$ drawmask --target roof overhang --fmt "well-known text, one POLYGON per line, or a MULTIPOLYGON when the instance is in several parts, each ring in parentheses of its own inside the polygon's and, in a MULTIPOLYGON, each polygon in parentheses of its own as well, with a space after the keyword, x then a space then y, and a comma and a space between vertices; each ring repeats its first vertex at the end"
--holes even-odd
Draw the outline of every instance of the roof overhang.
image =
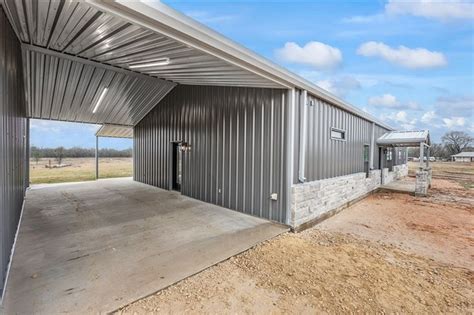
POLYGON ((421 131, 394 131, 386 133, 377 139, 377 145, 381 146, 400 147, 415 147, 421 144, 425 144, 429 146, 431 144, 430 140, 429 131, 427 130, 423 130, 421 131))
POLYGON ((272 81, 284 87, 301 89, 332 104, 367 120, 375 123, 389 130, 394 130, 391 126, 362 110, 355 107, 309 81, 259 55, 213 30, 158 1, 140 1, 118 0, 109 1, 97 0, 84 0, 92 5, 101 10, 107 11, 132 23, 168 36, 189 46, 198 49, 272 81))
MULTIPOLYGON (((312 83, 277 65, 158 1, 150 2, 123 0, 102 0, 64 1, 54 0, 32 1, 1 0, 12 24, 22 42, 30 47, 37 47, 54 52, 59 59, 73 57, 144 75, 154 79, 176 84, 227 86, 239 86, 268 88, 301 89, 334 105, 392 131, 391 127, 367 113, 343 101, 312 83), (163 65, 150 65, 153 61, 168 58, 170 63, 163 65)), ((32 112, 43 109, 43 101, 30 102, 34 99, 40 99, 49 92, 42 87, 36 90, 30 89, 28 97, 32 112)), ((108 120, 98 119, 93 123, 136 124, 137 119, 126 122, 115 119, 108 120)), ((128 107, 140 110, 144 100, 137 99, 127 101, 128 107)), ((55 94, 47 102, 62 102, 55 98, 57 94, 61 95, 66 93, 55 87, 55 94)), ((54 65, 50 70, 50 81, 59 70, 54 65)), ((34 81, 38 73, 29 72, 27 80, 34 81)), ((70 107, 69 111, 81 111, 85 108, 70 107)), ((126 93, 137 94, 135 88, 126 93)), ((94 70, 93 79, 99 81, 94 70)), ((90 91, 86 92, 95 95, 97 91, 90 91)), ((66 80, 63 89, 70 84, 66 80)))

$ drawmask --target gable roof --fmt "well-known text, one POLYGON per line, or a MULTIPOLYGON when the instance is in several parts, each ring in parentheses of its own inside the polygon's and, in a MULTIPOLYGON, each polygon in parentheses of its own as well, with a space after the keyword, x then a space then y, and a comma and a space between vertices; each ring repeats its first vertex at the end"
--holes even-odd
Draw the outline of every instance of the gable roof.
POLYGON ((407 147, 416 146, 420 145, 420 143, 425 143, 429 145, 430 143, 429 130, 421 130, 419 131, 393 131, 386 133, 376 140, 378 145, 407 147))
POLYGON ((474 157, 474 152, 462 152, 460 153, 459 153, 455 155, 450 155, 453 157, 474 157))

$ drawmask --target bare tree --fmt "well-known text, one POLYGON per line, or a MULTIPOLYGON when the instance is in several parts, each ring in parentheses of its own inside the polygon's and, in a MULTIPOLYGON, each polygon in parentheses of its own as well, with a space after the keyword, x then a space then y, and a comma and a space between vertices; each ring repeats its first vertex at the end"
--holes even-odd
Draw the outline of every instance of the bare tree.
POLYGON ((64 155, 64 147, 61 146, 61 147, 56 148, 55 151, 55 158, 58 164, 61 165, 62 163, 62 162, 64 155))
POLYGON ((35 150, 37 151, 32 152, 32 154, 33 158, 37 165, 39 161, 41 156, 39 151, 35 150))
POLYGON ((444 145, 442 144, 433 143, 430 148, 430 156, 438 158, 449 158, 449 154, 447 153, 444 145))
POLYGON ((465 132, 457 131, 450 131, 445 134, 442 138, 443 143, 446 149, 450 155, 454 155, 459 153, 470 146, 470 145, 474 140, 470 135, 465 132))

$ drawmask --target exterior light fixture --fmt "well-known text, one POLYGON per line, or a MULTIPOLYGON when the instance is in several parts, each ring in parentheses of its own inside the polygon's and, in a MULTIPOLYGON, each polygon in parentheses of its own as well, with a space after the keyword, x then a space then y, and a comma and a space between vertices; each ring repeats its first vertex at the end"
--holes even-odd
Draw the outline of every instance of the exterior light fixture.
POLYGON ((191 146, 190 144, 186 142, 182 142, 180 146, 180 150, 184 153, 186 153, 191 151, 191 146))
POLYGON ((159 59, 153 62, 147 63, 130 65, 129 68, 134 69, 138 68, 142 68, 158 66, 164 66, 169 64, 170 63, 170 59, 168 58, 161 58, 163 59, 159 59))
POLYGON ((104 97, 108 90, 108 88, 104 88, 104 89, 101 94, 92 112, 95 113, 96 113, 97 110, 103 100, 104 97))

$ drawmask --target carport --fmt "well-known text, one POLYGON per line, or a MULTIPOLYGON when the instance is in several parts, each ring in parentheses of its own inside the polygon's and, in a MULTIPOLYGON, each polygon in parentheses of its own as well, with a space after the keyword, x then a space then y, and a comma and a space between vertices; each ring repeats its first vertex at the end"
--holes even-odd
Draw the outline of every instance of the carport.
POLYGON ((163 190, 127 179, 107 179, 89 183, 80 183, 34 186, 27 194, 22 223, 18 237, 4 302, 5 314, 106 313, 159 290, 287 230, 283 226, 183 196, 176 192, 163 190))
MULTIPOLYGON (((29 118, 99 124, 103 126, 96 136, 124 136, 124 130, 133 129, 175 89, 188 90, 202 86, 226 89, 224 95, 233 98, 232 93, 248 93, 256 100, 271 99, 271 120, 263 117, 264 107, 260 102, 262 126, 259 143, 262 157, 269 136, 277 128, 282 130, 278 136, 284 137, 283 129, 287 116, 281 114, 289 84, 276 75, 273 66, 219 35, 183 16, 158 2, 154 8, 141 2, 88 0, 84 1, 29 1, 1 0, 1 24, 2 90, 6 101, 1 113, 6 123, 0 126, 5 135, 0 144, 7 164, 2 182, 2 260, 3 306, 8 313, 108 312, 160 289, 287 230, 286 226, 255 217, 259 216, 286 223, 285 189, 289 176, 283 178, 283 161, 287 154, 282 146, 271 147, 269 166, 260 164, 253 169, 261 175, 260 182, 251 183, 261 191, 252 196, 252 206, 260 207, 253 217, 220 207, 234 208, 237 197, 225 191, 226 201, 206 203, 196 199, 208 200, 185 190, 181 193, 157 188, 130 180, 100 180, 96 182, 38 187, 28 189, 28 162, 29 118), (281 178, 272 178, 272 167, 281 171, 281 178), (14 234, 19 223, 18 235, 14 234), (15 250, 10 259, 12 246, 15 250)), ((149 157, 137 174, 137 163, 134 156, 134 179, 157 186, 156 178, 148 178, 147 169, 158 168, 165 157, 149 157)), ((154 153, 158 148, 145 146, 135 138, 134 153, 154 153)), ((181 151, 192 150, 176 132, 172 141, 181 151)), ((140 136, 159 136, 164 132, 140 130, 140 136)), ((194 169, 205 170, 203 158, 194 169)), ((191 124, 186 131, 190 135, 196 127, 191 124)), ((184 125, 190 121, 184 118, 176 124, 184 125)), ((230 180, 226 185, 238 190, 230 180)), ((188 98, 201 94, 191 91, 188 98)), ((171 172, 161 165, 164 173, 171 172)))

